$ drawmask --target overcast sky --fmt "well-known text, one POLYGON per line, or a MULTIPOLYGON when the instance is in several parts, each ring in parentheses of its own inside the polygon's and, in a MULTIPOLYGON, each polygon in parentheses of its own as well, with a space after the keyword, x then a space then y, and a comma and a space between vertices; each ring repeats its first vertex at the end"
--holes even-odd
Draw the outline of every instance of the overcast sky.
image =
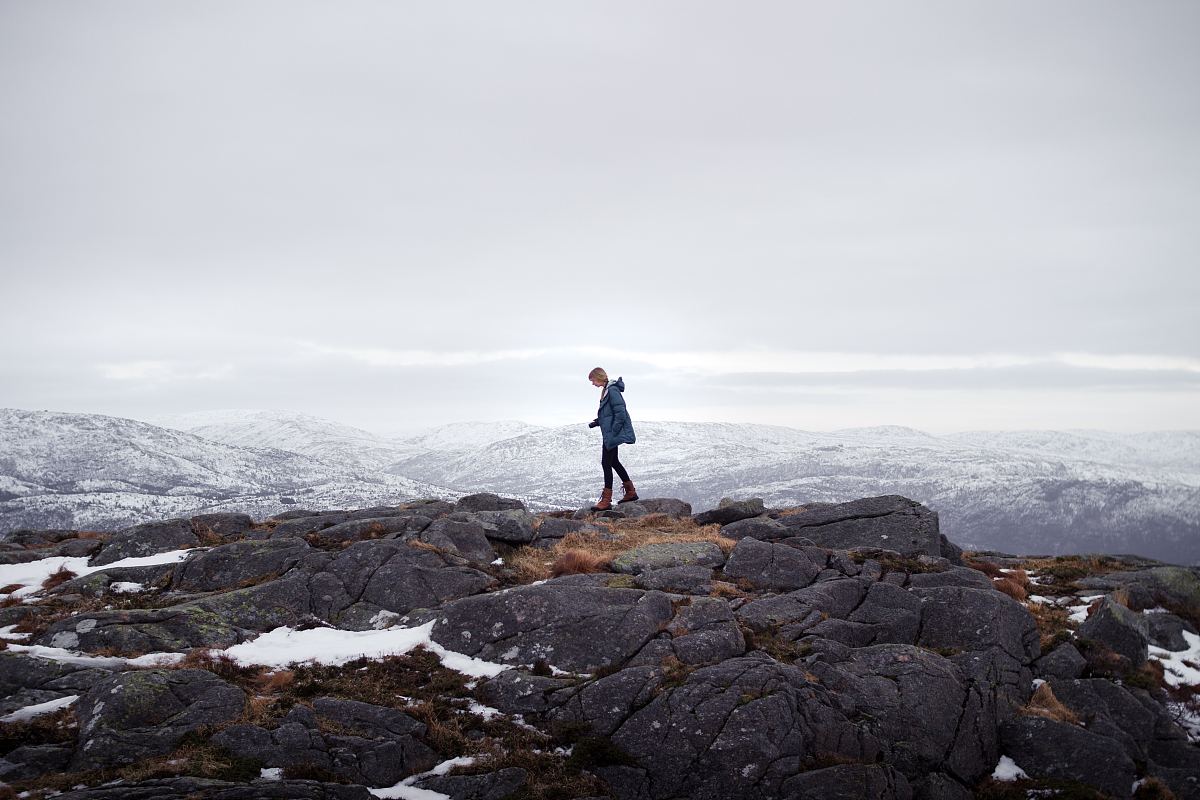
POLYGON ((633 418, 765 422, 816 430, 879 424, 911 425, 934 433, 983 428, 1200 429, 1200 4, 1190 0, 1035 2, 481 2, 0 0, 0 406, 134 416, 224 408, 283 408, 388 432, 458 421, 514 419, 552 425, 591 419, 597 398, 585 375, 596 364, 624 377, 633 418))

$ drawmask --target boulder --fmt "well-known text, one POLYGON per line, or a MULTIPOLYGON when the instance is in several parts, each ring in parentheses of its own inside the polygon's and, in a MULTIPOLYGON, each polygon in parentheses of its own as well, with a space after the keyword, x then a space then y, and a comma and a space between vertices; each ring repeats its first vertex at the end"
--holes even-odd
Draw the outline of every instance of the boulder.
MULTIPOLYGON (((350 519, 331 526, 309 535, 318 546, 329 547, 343 543, 384 538, 399 538, 406 534, 417 534, 426 529, 431 523, 431 518, 415 514, 401 512, 393 516, 350 519)), ((277 534, 271 538, 281 538, 277 534)))
POLYGON ((174 566, 171 581, 172 589, 202 592, 231 589, 283 574, 310 552, 310 548, 302 539, 278 538, 267 540, 247 540, 218 546, 196 554, 174 566))
POLYGON ((1149 755, 1147 748, 1156 738, 1158 720, 1155 714, 1126 688, 1104 679, 1074 679, 1052 678, 1048 681, 1055 697, 1076 714, 1090 732, 1109 737, 1121 744, 1129 758, 1135 761, 1146 761, 1149 755))
POLYGON ((0 761, 0 779, 9 782, 33 778, 49 773, 61 773, 66 771, 73 755, 74 747, 66 744, 42 744, 19 746, 5 755, 0 761))
POLYGON ((1059 678, 1070 679, 1079 678, 1087 664, 1086 660, 1073 644, 1067 642, 1060 645, 1050 652, 1040 657, 1034 664, 1035 674, 1043 678, 1059 678))
POLYGON ((1189 643, 1183 635, 1185 631, 1194 634, 1198 633, 1193 625, 1180 617, 1169 613, 1154 613, 1146 615, 1149 639, 1150 643, 1158 647, 1175 652, 1189 649, 1189 643))
POLYGON ((805 676, 804 670, 755 654, 700 668, 675 681, 651 666, 633 667, 588 685, 554 714, 555 720, 586 725, 598 736, 607 737, 623 762, 594 768, 618 797, 695 798, 753 798, 792 797, 783 789, 785 781, 806 772, 817 759, 837 759, 844 762, 873 763, 884 754, 883 743, 847 720, 828 691, 805 676))
POLYGON ((1071 724, 1033 716, 1021 716, 1003 724, 1000 729, 1002 751, 1032 778, 1060 779, 1074 781, 1093 787, 1115 798, 1129 798, 1137 775, 1136 766, 1116 741, 1071 724))
POLYGON ((922 600, 922 620, 919 644, 927 647, 963 650, 983 650, 996 647, 1021 664, 1027 666, 1040 655, 1039 635, 1034 620, 1025 607, 999 591, 949 586, 911 589, 912 593, 922 600))
POLYGON ((485 702, 506 714, 543 714, 554 707, 552 697, 554 693, 573 685, 573 681, 564 679, 537 675, 518 669, 509 669, 482 683, 478 691, 485 702))
POLYGON ((909 800, 914 796, 908 780, 891 766, 885 765, 843 764, 804 772, 787 779, 782 784, 783 796, 799 798, 820 798, 824 800, 909 800))
POLYGON ((433 522, 420 533, 419 540, 479 564, 488 564, 496 559, 496 554, 488 539, 485 526, 478 521, 457 519, 450 517, 444 517, 433 522))
POLYGON ((735 579, 741 579, 756 589, 793 590, 805 587, 811 584, 824 567, 824 559, 817 565, 802 550, 785 545, 763 542, 755 538, 742 538, 731 552, 723 570, 726 576, 735 579))
POLYGON ((54 623, 36 640, 36 644, 88 652, 107 649, 119 655, 134 656, 152 652, 183 652, 200 647, 226 648, 243 640, 242 634, 221 615, 201 608, 180 606, 169 608, 90 612, 69 617, 54 623))
POLYGON ((625 662, 675 616, 669 598, 663 593, 573 585, 553 580, 544 584, 518 587, 501 592, 463 598, 444 605, 431 633, 434 641, 449 649, 490 661, 516 665, 529 665, 541 660, 568 671, 589 672, 625 662))
POLYGON ((779 516, 778 521, 792 529, 793 535, 802 535, 822 546, 842 550, 873 547, 896 551, 904 555, 925 555, 941 557, 943 549, 937 514, 916 502, 900 496, 889 495, 862 499, 821 508, 810 508, 804 512, 779 516))
POLYGON ((1149 625, 1144 615, 1132 611, 1113 600, 1109 595, 1101 600, 1099 607, 1090 614, 1078 630, 1078 637, 1099 641, 1115 652, 1129 659, 1135 668, 1145 662, 1148 655, 1149 625))
POLYGON ((295 706, 276 729, 270 730, 254 725, 233 725, 213 737, 213 742, 240 757, 254 759, 269 767, 317 767, 347 780, 372 786, 393 786, 407 776, 428 770, 438 762, 437 754, 423 742, 426 726, 398 710, 355 701, 318 697, 311 710, 303 706, 295 706))
POLYGON ((171 752, 185 736, 206 726, 229 722, 241 716, 247 697, 242 690, 202 669, 129 671, 96 683, 75 705, 79 723, 79 740, 72 767, 81 770, 118 766, 171 752))
POLYGON ((515 794, 527 782, 527 771, 521 768, 511 767, 494 772, 472 775, 436 776, 418 779, 414 785, 420 789, 436 793, 459 800, 502 800, 515 794))
POLYGON ((93 566, 106 565, 129 557, 142 557, 171 551, 198 547, 201 543, 194 531, 191 522, 186 519, 173 519, 164 521, 146 523, 121 530, 111 535, 91 562, 93 566))
POLYGON ((541 520, 537 525, 535 531, 535 538, 533 542, 536 546, 553 546, 560 539, 571 533, 594 532, 602 530, 599 526, 583 520, 567 519, 548 517, 541 520))
POLYGON ((224 539, 231 539, 243 537, 253 528, 254 522, 248 514, 240 513, 219 512, 198 515, 190 518, 194 530, 213 532, 224 539))
POLYGON ((669 498, 655 498, 651 499, 641 499, 637 501, 649 514, 663 514, 675 518, 680 518, 692 515, 692 508, 691 504, 679 499, 669 498))
POLYGON ((710 593, 713 586, 712 579, 713 569, 706 566, 687 565, 660 569, 650 569, 640 573, 633 579, 636 588, 684 594, 695 594, 706 595, 710 593))
POLYGON ((725 555, 718 546, 710 542, 667 542, 644 545, 625 552, 613 559, 612 564, 613 571, 626 574, 637 574, 649 570, 691 565, 711 567, 718 567, 725 563, 725 555))
POLYGON ((512 510, 482 511, 472 513, 466 517, 484 526, 486 538, 510 544, 527 544, 535 538, 534 524, 535 516, 521 508, 512 510))
POLYGON ((520 500, 503 498, 491 493, 477 493, 461 497, 454 506, 456 511, 476 512, 489 511, 503 511, 512 510, 525 511, 525 506, 520 500))
POLYGON ((741 500, 722 499, 718 507, 692 516, 697 525, 719 524, 723 526, 741 520, 765 514, 765 508, 761 498, 741 500))
POLYGON ((760 515, 732 522, 721 527, 721 535, 727 538, 736 539, 752 538, 767 541, 772 541, 794 536, 794 532, 788 527, 766 515, 760 515))
POLYGON ((121 782, 113 785, 74 789, 55 795, 56 800, 195 800, 200 797, 206 800, 373 800, 373 796, 365 786, 304 780, 279 780, 259 779, 249 783, 238 783, 204 778, 180 777, 148 780, 134 783, 121 782))

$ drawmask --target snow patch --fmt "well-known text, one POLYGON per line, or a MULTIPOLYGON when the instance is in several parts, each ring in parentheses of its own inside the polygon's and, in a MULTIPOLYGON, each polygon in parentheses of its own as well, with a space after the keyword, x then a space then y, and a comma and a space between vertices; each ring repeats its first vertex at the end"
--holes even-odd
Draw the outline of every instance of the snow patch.
POLYGON ((64 697, 21 708, 0 718, 0 723, 24 722, 38 716, 53 712, 71 705, 79 699, 79 695, 71 695, 64 697))
POLYGON ((228 648, 224 652, 240 664, 282 668, 290 664, 311 662, 328 665, 340 665, 362 657, 375 658, 406 653, 418 646, 423 646, 438 655, 444 666, 474 677, 491 677, 511 667, 480 660, 448 650, 431 640, 432 621, 415 628, 391 627, 382 630, 346 631, 333 628, 316 628, 308 630, 297 630, 287 627, 279 627, 252 640, 228 648))
POLYGON ((1010 757, 1002 755, 991 777, 993 780, 1009 782, 1028 778, 1028 776, 1010 757))

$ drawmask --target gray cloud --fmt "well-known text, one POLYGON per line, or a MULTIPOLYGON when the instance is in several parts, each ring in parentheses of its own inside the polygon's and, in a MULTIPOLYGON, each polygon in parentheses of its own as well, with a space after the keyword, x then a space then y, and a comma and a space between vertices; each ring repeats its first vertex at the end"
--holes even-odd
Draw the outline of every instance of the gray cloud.
MULTIPOLYGON (((1082 353, 1200 358, 1198 243, 1200 227, 1200 96, 1194 91, 1200 7, 1186 3, 887 4, 539 3, 449 5, 263 0, 243 3, 167 4, 136 0, 0 3, 0 155, 1 405, 148 412, 269 404, 382 423, 399 396, 413 419, 562 416, 579 362, 563 351, 529 361, 399 369, 303 354, 297 341, 343 351, 470 351, 612 348, 640 377, 657 409, 753 419, 786 386, 820 400, 900 386, 962 406, 949 392, 1063 391, 1064 409, 1105 393, 1162 392, 1165 408, 1195 387, 1188 373, 1027 366, 963 371, 789 374, 791 352, 939 355, 1082 353), (781 377, 678 374, 636 353, 779 353, 781 377), (526 395, 484 391, 511 377, 526 395)), ((1112 425, 1200 427, 1200 416, 1143 403, 1143 422, 1115 410, 1112 425)))

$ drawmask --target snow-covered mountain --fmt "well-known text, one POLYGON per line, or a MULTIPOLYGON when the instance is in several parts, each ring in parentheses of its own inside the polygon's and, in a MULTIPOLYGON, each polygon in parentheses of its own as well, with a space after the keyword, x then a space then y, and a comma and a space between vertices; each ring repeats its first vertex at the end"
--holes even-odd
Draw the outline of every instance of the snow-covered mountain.
POLYGON ((273 448, 300 454, 332 464, 375 470, 396 462, 407 454, 408 450, 385 438, 367 431, 309 415, 277 410, 226 410, 164 415, 148 419, 152 424, 183 431, 217 442, 240 447, 273 448))
POLYGON ((26 527, 111 529, 150 519, 220 510, 237 510, 263 517, 300 503, 319 508, 395 503, 411 498, 454 495, 445 489, 376 470, 365 471, 274 448, 230 446, 191 434, 131 420, 100 415, 0 409, 0 532, 26 527))
MULTIPOLYGON (((681 497, 700 509, 714 506, 723 495, 762 496, 769 505, 784 506, 814 501, 841 502, 864 496, 895 493, 923 502, 940 513, 944 533, 961 545, 1023 553, 1130 552, 1180 563, 1200 562, 1200 457, 1189 456, 1200 433, 1190 431, 1141 434, 1082 432, 977 433, 938 437, 912 429, 891 426, 820 433, 770 426, 697 423, 639 422, 637 445, 622 448, 622 458, 643 495, 681 497)), ((503 494, 521 494, 570 507, 592 501, 600 491, 599 435, 582 424, 532 432, 468 452, 430 453, 396 464, 391 470, 467 491, 485 489, 503 494)))
MULTIPOLYGON (((722 496, 760 496, 774 507, 893 493, 916 499, 939 512, 944 533, 963 546, 1023 553, 1129 552, 1177 563, 1200 563, 1200 431, 1123 434, 1095 431, 970 432, 941 436, 895 426, 812 432, 776 426, 709 423, 638 422, 638 444, 621 450, 642 495, 681 497, 700 509, 715 506, 722 496)), ((484 490, 519 497, 532 507, 577 507, 594 501, 600 491, 600 434, 582 424, 547 429, 521 423, 463 423, 395 441, 317 418, 279 412, 224 412, 162 420, 203 432, 200 436, 108 416, 0 410, 0 531, 23 527, 115 527, 135 521, 211 509, 236 509, 262 516, 284 509, 283 495, 311 508, 362 506, 484 490)))

